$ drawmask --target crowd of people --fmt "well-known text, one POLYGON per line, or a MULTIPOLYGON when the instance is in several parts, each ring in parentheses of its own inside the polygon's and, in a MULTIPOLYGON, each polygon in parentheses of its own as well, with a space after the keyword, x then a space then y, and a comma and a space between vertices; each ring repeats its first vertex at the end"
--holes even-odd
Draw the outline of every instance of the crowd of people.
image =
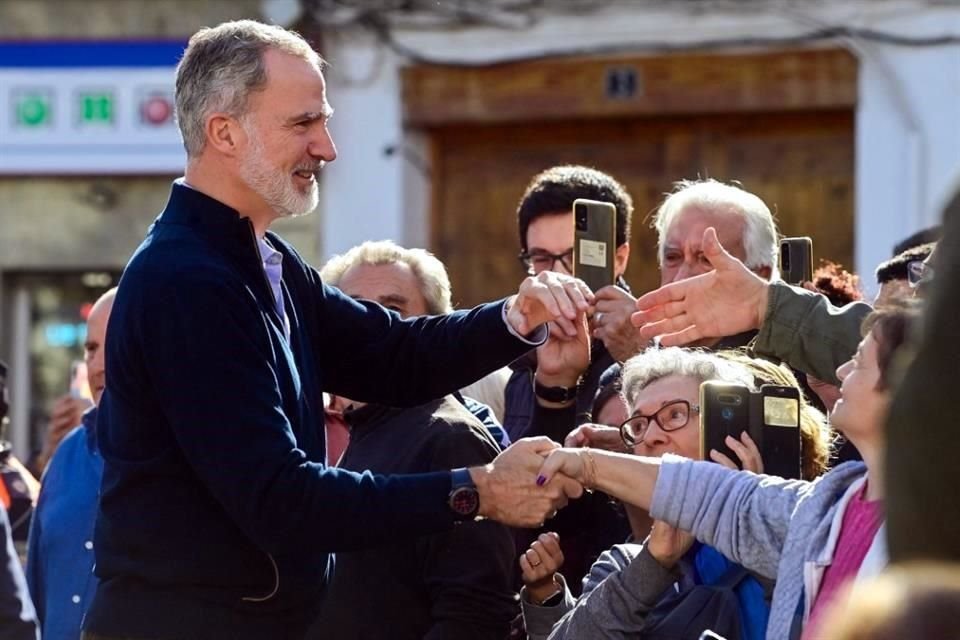
MULTIPOLYGON (((886 427, 920 398, 902 399, 902 386, 949 366, 929 346, 930 313, 951 308, 949 284, 958 276, 955 221, 910 240, 875 271, 880 294, 868 304, 857 276, 826 262, 808 283, 786 284, 778 271, 780 232, 766 202, 740 186, 711 179, 678 180, 653 216, 657 247, 630 245, 632 197, 616 178, 588 166, 556 166, 533 176, 516 209, 521 268, 514 296, 456 312, 446 268, 434 254, 388 241, 366 242, 314 269, 268 227, 278 218, 307 213, 316 206, 318 172, 336 156, 321 59, 297 34, 276 27, 242 20, 202 30, 192 37, 177 71, 175 104, 189 164, 118 284, 94 303, 85 347, 93 407, 66 397, 55 405, 43 450, 32 465, 42 480, 30 523, 25 574, 13 543, 6 496, 0 514, 8 561, 0 573, 1 637, 102 640, 282 638, 718 638, 739 639, 943 638, 960 628, 960 559, 948 542, 957 529, 956 502, 938 495, 924 512, 945 522, 925 550, 908 541, 910 499, 896 479, 933 473, 915 462, 957 442, 948 420, 924 446, 911 419, 886 427), (765 474, 780 461, 743 424, 724 439, 725 451, 705 448, 703 383, 740 385, 755 393, 774 384, 796 393, 800 446, 797 478, 765 474), (607 201, 616 207, 614 283, 594 292, 574 277, 574 200, 607 201), (657 253, 661 285, 652 292, 633 292, 623 277, 632 251, 657 253)), ((911 478, 903 487, 928 487, 936 480, 911 478)))

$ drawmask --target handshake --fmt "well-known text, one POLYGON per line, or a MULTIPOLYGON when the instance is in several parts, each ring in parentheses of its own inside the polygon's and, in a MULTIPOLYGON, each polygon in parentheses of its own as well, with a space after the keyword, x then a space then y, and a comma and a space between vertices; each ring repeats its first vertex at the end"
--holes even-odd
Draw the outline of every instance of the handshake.
POLYGON ((469 470, 480 497, 479 515, 511 526, 522 527, 539 527, 548 519, 552 517, 572 499, 580 497, 585 489, 582 483, 559 472, 553 473, 547 482, 541 474, 545 461, 560 445, 545 437, 534 437, 519 440, 506 449, 491 463, 483 467, 474 467, 469 470))

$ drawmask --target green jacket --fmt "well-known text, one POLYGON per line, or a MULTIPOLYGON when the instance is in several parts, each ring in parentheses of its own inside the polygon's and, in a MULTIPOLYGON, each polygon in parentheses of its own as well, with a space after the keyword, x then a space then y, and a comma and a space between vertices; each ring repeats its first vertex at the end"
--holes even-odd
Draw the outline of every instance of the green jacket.
POLYGON ((838 384, 835 369, 852 357, 861 339, 860 327, 864 319, 872 310, 869 304, 859 302, 851 303, 841 308, 835 307, 822 295, 780 282, 773 282, 770 287, 766 317, 754 345, 754 351, 761 355, 773 357, 826 382, 838 384))

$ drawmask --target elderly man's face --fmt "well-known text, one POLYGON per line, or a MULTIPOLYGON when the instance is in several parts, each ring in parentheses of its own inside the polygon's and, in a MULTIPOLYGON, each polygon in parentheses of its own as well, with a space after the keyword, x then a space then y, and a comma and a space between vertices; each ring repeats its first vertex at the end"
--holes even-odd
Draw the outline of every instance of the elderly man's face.
POLYGON ((105 386, 105 356, 104 352, 107 326, 113 303, 113 295, 103 297, 96 302, 87 320, 87 334, 84 345, 84 352, 88 373, 88 384, 95 403, 99 405, 105 386))
POLYGON ((428 313, 426 300, 421 292, 418 279, 409 266, 403 263, 392 263, 380 265, 371 265, 363 264, 352 267, 341 278, 339 288, 347 295, 356 299, 371 300, 399 313, 404 318, 428 313))
POLYGON ((743 239, 746 227, 744 220, 737 214, 703 210, 698 208, 687 208, 677 214, 666 231, 662 244, 661 286, 711 271, 713 267, 704 257, 701 248, 703 233, 709 227, 715 227, 720 242, 729 253, 740 260, 746 261, 743 239))
POLYGON ((239 153, 238 168, 241 179, 280 217, 302 215, 314 210, 318 201, 317 177, 324 164, 336 159, 336 148, 326 126, 332 110, 326 99, 324 78, 320 70, 309 61, 275 50, 269 50, 263 55, 268 77, 265 88, 250 95, 247 112, 241 120, 247 143, 239 153))

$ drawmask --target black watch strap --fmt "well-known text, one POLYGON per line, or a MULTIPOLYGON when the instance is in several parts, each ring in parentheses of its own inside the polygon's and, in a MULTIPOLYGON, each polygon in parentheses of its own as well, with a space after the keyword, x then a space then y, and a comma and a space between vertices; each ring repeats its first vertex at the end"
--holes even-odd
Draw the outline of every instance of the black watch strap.
POLYGON ((550 387, 541 384, 535 378, 534 383, 534 391, 536 396, 548 402, 559 403, 565 403, 576 399, 579 386, 567 387, 556 386, 550 387))

